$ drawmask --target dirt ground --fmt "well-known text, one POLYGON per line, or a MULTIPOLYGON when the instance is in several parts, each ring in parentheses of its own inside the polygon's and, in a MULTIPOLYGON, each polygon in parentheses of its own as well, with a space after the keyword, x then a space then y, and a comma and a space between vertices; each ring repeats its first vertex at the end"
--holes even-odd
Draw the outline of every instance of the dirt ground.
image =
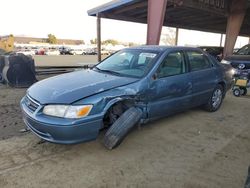
POLYGON ((38 138, 31 133, 20 133, 19 130, 25 127, 20 115, 19 102, 21 98, 25 93, 25 89, 15 89, 1 85, 0 90, 0 182, 0 188, 11 187, 91 187, 95 188, 126 187, 187 188, 243 188, 247 173, 247 169, 250 164, 250 96, 237 98, 228 93, 220 110, 214 113, 209 113, 199 109, 193 109, 183 113, 150 123, 138 130, 131 132, 117 149, 110 151, 105 149, 102 145, 103 132, 96 141, 74 145, 59 145, 46 142, 42 143, 38 138))

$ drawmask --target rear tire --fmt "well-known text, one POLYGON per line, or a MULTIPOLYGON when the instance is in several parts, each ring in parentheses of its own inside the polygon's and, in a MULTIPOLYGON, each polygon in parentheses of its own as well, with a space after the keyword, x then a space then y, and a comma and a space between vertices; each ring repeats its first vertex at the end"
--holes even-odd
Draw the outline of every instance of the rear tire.
POLYGON ((217 111, 220 107, 222 103, 223 99, 224 91, 222 86, 221 85, 217 85, 207 103, 207 104, 204 105, 204 108, 206 111, 213 112, 217 111))
POLYGON ((105 135, 104 138, 103 142, 105 147, 110 150, 118 146, 122 141, 128 133, 139 121, 141 119, 142 113, 141 109, 135 107, 131 107, 122 114, 113 124, 108 130, 105 135))

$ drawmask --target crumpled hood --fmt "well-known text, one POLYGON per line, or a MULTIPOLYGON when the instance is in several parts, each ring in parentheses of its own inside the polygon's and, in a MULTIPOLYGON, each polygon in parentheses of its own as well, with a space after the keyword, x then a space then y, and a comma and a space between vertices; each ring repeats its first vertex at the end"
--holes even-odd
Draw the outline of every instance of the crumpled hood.
POLYGON ((82 71, 77 71, 70 73, 64 74, 46 79, 39 82, 31 86, 28 90, 28 95, 37 101, 42 104, 69 104, 81 99, 89 96, 95 94, 114 88, 132 83, 138 80, 137 78, 120 77, 91 70, 80 70, 82 71))

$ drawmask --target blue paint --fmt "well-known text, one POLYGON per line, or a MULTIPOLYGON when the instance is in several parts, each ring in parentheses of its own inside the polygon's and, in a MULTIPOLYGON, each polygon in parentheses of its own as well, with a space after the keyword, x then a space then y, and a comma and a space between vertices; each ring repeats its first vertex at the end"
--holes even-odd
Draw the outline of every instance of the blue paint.
MULTIPOLYGON (((228 72, 229 68, 224 66, 200 49, 183 47, 142 46, 122 50, 116 54, 118 55, 138 54, 131 59, 146 56, 142 58, 152 60, 147 64, 145 68, 137 67, 144 72, 143 76, 136 77, 134 74, 136 68, 132 69, 131 66, 136 66, 135 64, 129 65, 120 63, 118 68, 109 67, 112 71, 116 70, 116 72, 105 72, 95 68, 87 70, 83 70, 57 76, 38 82, 28 89, 27 96, 39 106, 34 110, 28 107, 24 97, 21 101, 21 106, 25 123, 36 135, 48 141, 58 143, 69 144, 92 140, 96 138, 101 128, 103 128, 103 119, 105 114, 111 106, 120 101, 127 100, 132 101, 134 105, 142 109, 143 113, 143 117, 142 122, 162 117, 200 105, 205 104, 211 96, 213 91, 217 84, 222 83, 226 92, 230 87, 232 82, 232 77, 228 72), (70 119, 54 117, 43 114, 43 107, 48 104, 83 105, 88 104, 92 104, 93 108, 87 117, 76 119, 70 119), (163 77, 158 77, 159 68, 162 64, 165 58, 176 52, 183 54, 184 63, 185 67, 180 74, 163 77), (203 70, 191 71, 190 63, 187 57, 186 51, 195 51, 201 54, 209 60, 211 67, 203 70), (127 69, 133 71, 124 71, 125 67, 127 69), (132 74, 129 76, 125 75, 132 74)), ((100 68, 108 67, 108 64, 104 66, 105 60, 96 66, 100 68)), ((108 58, 115 58, 115 55, 108 58)))

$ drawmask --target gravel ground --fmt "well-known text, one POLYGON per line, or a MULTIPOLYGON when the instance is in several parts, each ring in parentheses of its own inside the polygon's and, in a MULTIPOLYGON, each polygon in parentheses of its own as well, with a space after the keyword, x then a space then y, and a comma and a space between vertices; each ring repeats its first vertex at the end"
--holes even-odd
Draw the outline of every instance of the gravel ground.
POLYGON ((24 124, 21 119, 19 104, 20 99, 25 93, 25 89, 15 89, 0 85, 0 140, 0 188, 25 187, 91 187, 95 188, 116 187, 132 187, 197 188, 243 188, 247 173, 247 169, 250 164, 250 96, 237 98, 228 93, 220 110, 214 113, 209 113, 199 109, 194 109, 160 120, 150 123, 140 129, 136 129, 128 135, 124 141, 117 149, 110 151, 106 150, 101 143, 104 134, 102 132, 96 141, 74 145, 59 145, 41 141, 31 133, 19 133, 20 129, 24 128, 24 124))

